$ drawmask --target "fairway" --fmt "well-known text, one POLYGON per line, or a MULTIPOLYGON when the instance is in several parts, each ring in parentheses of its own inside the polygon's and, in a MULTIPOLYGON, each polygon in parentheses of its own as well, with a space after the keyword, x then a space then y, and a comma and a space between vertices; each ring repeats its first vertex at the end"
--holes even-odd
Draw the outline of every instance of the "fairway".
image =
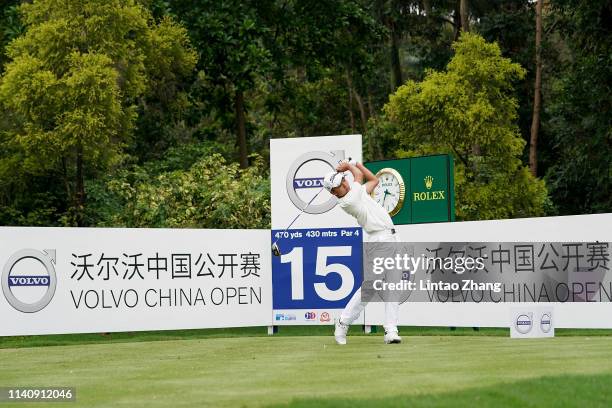
MULTIPOLYGON (((481 336, 405 336, 403 345, 384 345, 380 335, 350 337, 348 346, 335 346, 332 336, 286 336, 213 338, 16 348, 0 349, 0 386, 72 386, 77 388, 77 403, 53 404, 54 407, 69 406, 101 407, 106 406, 142 407, 185 406, 234 407, 239 406, 433 406, 437 405, 472 406, 476 403, 482 406, 606 406, 612 398, 612 336, 576 336, 534 340, 513 340, 505 337, 481 336)), ((18 403, 17 407, 36 406, 41 403, 18 403)))

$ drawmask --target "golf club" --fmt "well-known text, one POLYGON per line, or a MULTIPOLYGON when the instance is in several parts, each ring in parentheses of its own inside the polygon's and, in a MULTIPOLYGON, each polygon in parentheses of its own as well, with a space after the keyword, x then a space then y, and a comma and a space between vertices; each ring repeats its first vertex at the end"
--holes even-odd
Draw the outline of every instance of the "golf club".
MULTIPOLYGON (((324 188, 325 187, 321 187, 321 188, 317 193, 316 195, 312 197, 312 198, 300 212, 291 222, 287 228, 283 231, 283 234, 289 230, 289 229, 295 222, 305 211, 308 207, 318 196, 324 188)), ((272 252, 274 256, 279 256, 282 254, 278 245, 278 241, 280 240, 282 236, 278 238, 277 238, 273 244, 272 245, 272 252)), ((349 158, 346 160, 350 162, 353 159, 349 157, 349 158)))

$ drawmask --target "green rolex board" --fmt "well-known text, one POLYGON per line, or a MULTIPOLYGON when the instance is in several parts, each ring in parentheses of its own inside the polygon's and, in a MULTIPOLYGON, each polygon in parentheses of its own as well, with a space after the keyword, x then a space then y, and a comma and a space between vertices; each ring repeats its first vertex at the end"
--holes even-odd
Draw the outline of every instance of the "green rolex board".
POLYGON ((379 188, 382 189, 376 199, 389 210, 398 201, 391 198, 398 194, 397 179, 404 184, 403 204, 396 205, 395 212, 392 218, 395 225, 455 221, 454 206, 454 170, 452 156, 446 154, 402 159, 377 161, 365 163, 366 167, 375 174, 381 171, 379 188), (390 206, 387 198, 387 193, 392 202, 390 206))

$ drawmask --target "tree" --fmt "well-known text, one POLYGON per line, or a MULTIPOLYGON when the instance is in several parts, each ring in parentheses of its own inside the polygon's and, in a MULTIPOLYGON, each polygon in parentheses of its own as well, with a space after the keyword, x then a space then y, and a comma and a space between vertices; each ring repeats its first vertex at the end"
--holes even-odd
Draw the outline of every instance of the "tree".
POLYGON ((402 18, 402 14, 407 12, 408 7, 404 8, 399 0, 379 0, 375 2, 376 8, 376 13, 378 18, 387 29, 389 45, 389 60, 391 71, 391 91, 395 91, 398 87, 402 85, 404 81, 402 71, 400 52, 400 42, 402 33, 405 29, 405 23, 406 19, 402 18))
MULTIPOLYGON (((472 1, 472 9, 478 21, 473 24, 475 30, 489 42, 495 42, 499 45, 503 56, 519 64, 526 69, 526 76, 515 85, 519 105, 518 112, 518 124, 524 139, 529 143, 531 136, 531 127, 533 115, 535 72, 534 56, 535 52, 535 5, 529 0, 504 0, 482 4, 472 1)), ((543 44, 541 49, 542 55, 549 63, 548 68, 554 67, 555 53, 554 47, 549 44, 543 44)), ((550 138, 545 139, 541 137, 539 143, 539 151, 542 153, 539 158, 540 164, 545 165, 542 159, 546 158, 549 147, 550 138)), ((528 164, 528 149, 523 160, 528 164)), ((541 112, 541 120, 545 118, 545 112, 541 112)), ((543 132, 538 133, 544 136, 543 132)))
POLYGON ((277 31, 267 23, 277 12, 274 2, 268 0, 263 2, 245 1, 227 1, 207 0, 195 2, 191 1, 177 0, 172 4, 172 10, 186 25, 193 41, 200 53, 199 68, 205 72, 212 83, 222 89, 224 94, 231 99, 235 118, 236 143, 239 151, 239 161, 242 168, 246 168, 248 164, 247 121, 246 116, 245 93, 254 88, 256 79, 272 70, 272 49, 277 31))
POLYGON ((551 189, 551 195, 561 214, 576 214, 606 212, 612 212, 612 125, 611 121, 612 103, 612 76, 610 72, 612 49, 612 3, 605 0, 554 0, 550 3, 555 25, 560 36, 558 46, 564 49, 555 77, 551 79, 546 96, 547 103, 545 109, 548 118, 541 125, 552 139, 553 149, 551 154, 554 159, 546 171, 545 177, 551 189))
MULTIPOLYGON (((299 85, 318 81, 328 74, 335 79, 342 78, 350 92, 350 103, 340 102, 352 112, 351 105, 356 102, 363 129, 366 124, 369 104, 367 86, 374 62, 372 46, 382 36, 382 31, 366 7, 355 0, 339 0, 237 1, 172 1, 171 11, 184 22, 200 53, 199 68, 206 71, 208 98, 217 100, 215 106, 211 106, 209 115, 224 118, 227 127, 234 131, 239 160, 242 167, 247 167, 247 154, 256 148, 254 141, 259 137, 256 133, 253 108, 262 105, 273 110, 272 115, 276 117, 292 110, 292 91, 299 85), (263 103, 256 98, 264 98, 263 103)), ((303 130, 295 126, 291 133, 304 134, 303 130)))
POLYGON ((525 144, 516 125, 517 103, 513 95, 513 82, 523 77, 525 71, 520 66, 501 56, 498 45, 486 43, 478 34, 462 33, 460 40, 452 45, 455 53, 444 72, 429 71, 422 82, 409 81, 390 97, 390 101, 385 107, 386 114, 399 130, 397 138, 401 148, 399 155, 404 156, 445 152, 452 154, 455 158, 457 215, 459 219, 470 220, 521 217, 544 215, 547 199, 547 193, 544 182, 533 177, 519 159, 525 144), (479 155, 473 152, 472 145, 480 146, 479 155))
POLYGON ((536 31, 535 42, 536 54, 535 58, 536 64, 536 75, 534 85, 534 95, 533 112, 530 138, 529 161, 530 170, 533 176, 537 178, 537 144, 540 121, 541 99, 542 67, 542 53, 541 49, 542 37, 542 4, 543 0, 537 0, 536 11, 536 31))
POLYGON ((54 174, 63 181, 69 213, 65 222, 83 226, 83 212, 86 199, 85 178, 105 171, 122 160, 124 146, 129 142, 136 116, 136 102, 154 88, 192 70, 196 61, 195 53, 190 49, 186 31, 167 17, 156 25, 147 9, 133 0, 47 0, 20 6, 26 32, 8 45, 9 62, 0 83, 0 102, 8 112, 9 120, 0 140, 4 148, 0 160, 0 181, 11 184, 12 174, 20 173, 28 175, 54 174))

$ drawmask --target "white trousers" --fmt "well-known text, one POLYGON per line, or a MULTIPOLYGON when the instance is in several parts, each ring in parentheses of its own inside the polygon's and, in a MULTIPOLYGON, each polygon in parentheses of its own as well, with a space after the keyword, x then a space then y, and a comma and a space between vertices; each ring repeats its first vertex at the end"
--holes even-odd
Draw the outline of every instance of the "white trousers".
MULTIPOLYGON (((351 324, 358 318, 368 302, 362 302, 361 295, 361 288, 359 288, 353 295, 341 314, 341 321, 345 324, 351 324)), ((385 322, 384 327, 385 331, 397 331, 397 327, 399 316, 399 302, 385 302, 385 322)), ((369 242, 400 242, 399 234, 380 234, 380 233, 370 237, 369 242)))

